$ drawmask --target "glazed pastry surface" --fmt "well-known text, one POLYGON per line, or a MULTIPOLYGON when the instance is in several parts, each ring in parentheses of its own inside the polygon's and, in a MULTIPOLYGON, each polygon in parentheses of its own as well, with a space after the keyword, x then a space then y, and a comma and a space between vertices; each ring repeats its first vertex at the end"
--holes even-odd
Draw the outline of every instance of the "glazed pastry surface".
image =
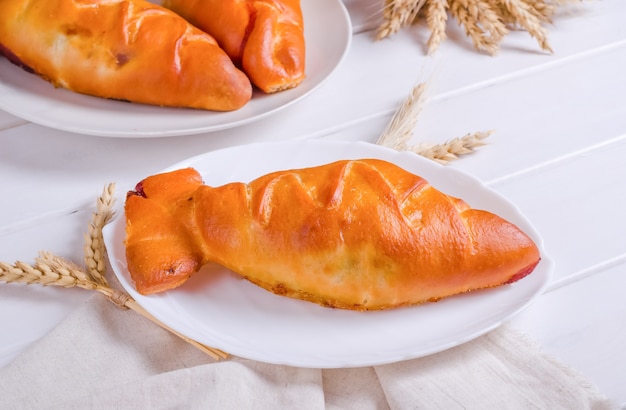
POLYGON ((0 0, 0 51, 13 62, 49 81, 57 87, 62 87, 76 92, 100 97, 161 106, 185 107, 221 111, 235 110, 245 105, 251 99, 252 87, 246 75, 240 71, 212 37, 196 28, 171 11, 143 0, 0 0))
POLYGON ((146 295, 180 286, 203 265, 210 262, 220 264, 273 293, 314 302, 324 306, 358 310, 386 309, 432 301, 464 292, 512 283, 531 273, 540 259, 539 250, 533 241, 515 225, 487 211, 472 209, 462 200, 448 196, 434 188, 424 179, 383 160, 366 159, 350 161, 340 161, 317 167, 271 173, 248 183, 232 183, 216 187, 205 186, 199 173, 190 168, 152 176, 142 181, 128 194, 125 207, 127 225, 126 252, 129 271, 139 292, 146 295))
POLYGON ((305 79, 305 50, 304 23, 299 0, 165 0, 163 4, 215 38, 220 45, 233 60, 249 77, 254 85, 267 93, 271 93, 295 87, 305 79))

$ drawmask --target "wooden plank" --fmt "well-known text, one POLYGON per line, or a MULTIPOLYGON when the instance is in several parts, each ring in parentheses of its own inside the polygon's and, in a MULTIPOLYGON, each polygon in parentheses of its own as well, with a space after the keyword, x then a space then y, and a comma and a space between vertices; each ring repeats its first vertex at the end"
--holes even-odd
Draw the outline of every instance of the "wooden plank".
POLYGON ((556 263, 553 286, 558 286, 560 281, 569 281, 593 274, 593 267, 626 256, 626 217, 622 217, 626 198, 626 169, 623 159, 626 154, 626 135, 620 141, 602 146, 583 154, 550 163, 539 169, 534 169, 513 178, 490 184, 496 190, 515 203, 534 224, 544 239, 547 252, 556 263))

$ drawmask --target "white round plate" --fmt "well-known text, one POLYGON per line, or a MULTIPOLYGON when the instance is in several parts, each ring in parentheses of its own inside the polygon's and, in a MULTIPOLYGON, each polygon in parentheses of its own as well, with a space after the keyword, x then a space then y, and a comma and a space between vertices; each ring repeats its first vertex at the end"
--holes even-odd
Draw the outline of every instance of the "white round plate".
POLYGON ((51 84, 8 62, 6 58, 0 57, 0 108, 16 116, 37 124, 61 130, 84 134, 113 137, 159 137, 194 134, 213 131, 242 125, 257 120, 281 110, 308 95, 320 86, 335 70, 344 58, 350 46, 352 35, 349 16, 341 0, 302 0, 301 4, 305 25, 306 55, 306 78, 297 88, 269 95, 255 90, 252 100, 239 110, 228 112, 214 112, 202 110, 160 107, 116 101, 78 94, 67 90, 54 88, 51 84))
POLYGON ((123 208, 116 213, 120 215, 105 228, 105 242, 113 269, 126 291, 143 307, 161 321, 186 336, 238 356, 265 362, 303 367, 324 368, 356 367, 390 363, 424 356, 467 342, 493 329, 528 305, 546 286, 553 265, 543 250, 541 237, 517 208, 473 178, 452 168, 442 166, 411 153, 401 153, 369 143, 309 140, 277 143, 254 144, 219 150, 195 157, 169 168, 169 170, 191 166, 200 171, 207 185, 218 185, 235 181, 247 182, 267 172, 318 165, 341 159, 378 158, 390 161, 413 173, 423 176, 436 188, 466 200, 474 207, 492 211, 515 223, 534 239, 542 251, 542 260, 534 272, 516 283, 489 290, 474 292, 412 307, 382 311, 360 312, 326 308, 312 303, 275 295, 256 286, 225 269, 219 268, 197 274, 181 287, 161 294, 144 296, 137 293, 127 271, 125 259, 123 208))

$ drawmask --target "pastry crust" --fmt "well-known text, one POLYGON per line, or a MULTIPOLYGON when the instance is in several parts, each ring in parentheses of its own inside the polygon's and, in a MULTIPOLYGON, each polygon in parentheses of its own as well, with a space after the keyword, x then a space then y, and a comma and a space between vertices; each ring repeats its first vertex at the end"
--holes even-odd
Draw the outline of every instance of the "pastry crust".
POLYGON ((100 97, 162 106, 195 108, 219 111, 235 110, 245 105, 252 97, 252 87, 246 75, 237 68, 212 37, 196 28, 171 11, 143 0, 0 0, 0 51, 13 62, 39 75, 53 84, 76 92, 100 97))
POLYGON ((241 67, 251 80, 253 84, 266 93, 271 93, 295 87, 305 79, 305 51, 304 24, 299 0, 165 0, 163 4, 215 38, 221 46, 237 65, 241 67))
POLYGON ((353 161, 341 161, 317 167, 271 173, 248 183, 232 183, 217 187, 204 185, 199 174, 191 168, 148 177, 129 193, 126 203, 127 236, 126 243, 128 268, 138 291, 144 295, 179 286, 206 262, 218 263, 273 293, 311 301, 324 306, 358 310, 384 309, 422 303, 473 290, 498 286, 518 280, 532 272, 540 259, 539 250, 532 240, 516 226, 489 212, 470 208, 464 201, 448 196, 434 188, 424 179, 383 160, 364 159, 353 161))

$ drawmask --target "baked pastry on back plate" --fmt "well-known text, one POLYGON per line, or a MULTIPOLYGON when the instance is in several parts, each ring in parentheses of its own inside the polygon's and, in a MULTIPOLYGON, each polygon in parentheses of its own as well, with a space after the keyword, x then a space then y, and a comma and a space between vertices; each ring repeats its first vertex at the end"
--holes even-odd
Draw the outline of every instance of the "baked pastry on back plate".
POLYGON ((49 81, 53 84, 76 92, 100 97, 162 106, 195 108, 219 111, 235 110, 245 105, 252 97, 252 87, 246 75, 240 71, 212 37, 196 28, 171 11, 143 0, 0 0, 0 52, 13 62, 49 81))
POLYGON ((164 0, 163 5, 179 14, 198 27, 213 36, 232 59, 249 77, 254 85, 267 93, 271 93, 295 87, 305 79, 305 43, 303 18, 299 0, 164 0))
POLYGON ((515 225, 489 212, 470 208, 465 202, 436 190, 424 179, 386 161, 364 159, 338 162, 316 167, 271 173, 248 183, 232 183, 216 187, 204 185, 200 175, 191 168, 150 176, 139 183, 134 191, 129 192, 125 204, 126 226, 126 253, 128 269, 139 293, 148 294, 164 291, 181 285, 204 264, 211 262, 220 264, 273 293, 314 302, 324 306, 358 310, 386 309, 432 301, 460 293, 512 283, 531 273, 540 260, 539 250, 533 241, 515 225))

